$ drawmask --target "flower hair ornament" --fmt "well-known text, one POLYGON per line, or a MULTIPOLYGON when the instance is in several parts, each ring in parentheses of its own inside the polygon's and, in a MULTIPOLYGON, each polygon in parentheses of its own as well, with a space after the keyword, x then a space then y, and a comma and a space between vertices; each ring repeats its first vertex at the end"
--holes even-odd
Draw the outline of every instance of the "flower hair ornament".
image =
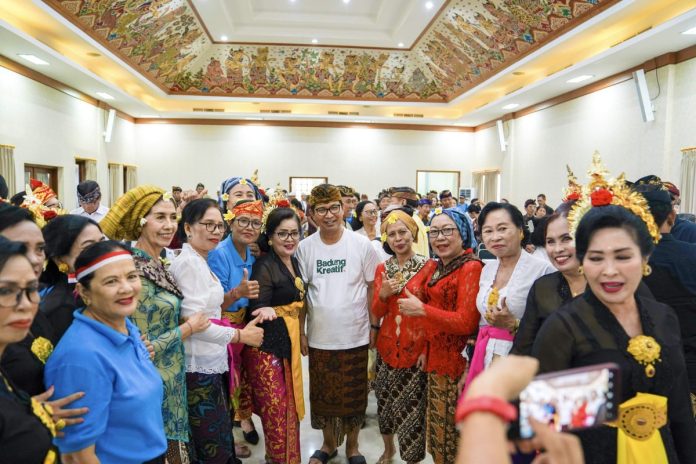
POLYGON ((270 213, 275 209, 280 207, 283 208, 291 208, 300 217, 301 212, 296 209, 290 202, 286 197, 280 184, 278 183, 269 198, 269 203, 265 206, 264 211, 262 218, 262 230, 265 231, 266 227, 267 219, 270 213))
POLYGON ((581 219, 591 208, 612 205, 624 207, 640 218, 646 225, 654 243, 658 243, 661 237, 659 230, 650 211, 647 201, 641 194, 630 189, 626 183, 624 173, 620 174, 617 179, 610 179, 608 171, 602 163, 599 153, 595 152, 592 159, 592 163, 588 173, 590 180, 581 192, 578 200, 569 213, 568 218, 571 234, 574 236, 581 219))

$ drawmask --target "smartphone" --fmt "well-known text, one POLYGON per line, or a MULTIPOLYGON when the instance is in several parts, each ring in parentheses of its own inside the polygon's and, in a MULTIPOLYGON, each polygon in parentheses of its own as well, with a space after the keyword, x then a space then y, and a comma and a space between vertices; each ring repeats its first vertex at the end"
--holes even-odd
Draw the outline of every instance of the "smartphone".
POLYGON ((546 424, 560 432, 576 430, 598 426, 616 418, 620 393, 620 371, 617 364, 607 363, 545 374, 535 377, 519 395, 519 420, 510 430, 511 436, 517 439, 531 439, 534 434, 528 419, 533 418, 539 422, 546 424))

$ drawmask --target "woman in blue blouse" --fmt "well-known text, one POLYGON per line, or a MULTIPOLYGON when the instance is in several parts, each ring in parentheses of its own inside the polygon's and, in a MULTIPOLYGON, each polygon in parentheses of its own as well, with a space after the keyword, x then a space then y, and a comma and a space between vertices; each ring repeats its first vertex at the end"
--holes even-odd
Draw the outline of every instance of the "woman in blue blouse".
POLYGON ((141 288, 141 282, 131 254, 116 242, 104 241, 92 245, 83 251, 76 260, 77 288, 87 307, 74 313, 75 320, 62 338, 46 365, 45 376, 46 385, 54 385, 58 398, 74 391, 85 391, 85 397, 75 402, 75 406, 89 408, 83 422, 66 429, 63 437, 55 440, 65 462, 136 464, 164 463, 164 454, 167 448, 161 409, 163 394, 162 380, 150 358, 137 327, 127 319, 136 309, 141 288))

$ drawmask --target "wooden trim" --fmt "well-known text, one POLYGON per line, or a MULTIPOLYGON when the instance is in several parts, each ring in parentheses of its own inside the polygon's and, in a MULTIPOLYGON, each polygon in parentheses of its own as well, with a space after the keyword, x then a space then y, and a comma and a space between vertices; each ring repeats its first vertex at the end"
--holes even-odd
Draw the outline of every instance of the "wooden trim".
POLYGON ((696 151, 696 146, 691 146, 693 147, 688 147, 680 149, 681 152, 684 153, 688 151, 696 151))
POLYGON ((84 157, 77 155, 75 155, 74 158, 77 161, 92 161, 96 162, 99 161, 95 158, 84 157))
POLYGON ((517 119, 539 111, 547 109, 552 107, 624 82, 632 79, 632 73, 639 69, 643 69, 647 72, 652 71, 664 66, 671 65, 675 65, 691 59, 696 58, 696 44, 689 47, 675 52, 671 52, 658 56, 646 61, 641 65, 635 66, 593 83, 573 90, 512 113, 508 113, 501 117, 476 126, 474 128, 474 133, 495 126, 498 119, 505 121, 512 119, 517 119))
POLYGON ((4 144, 0 144, 0 148, 4 148, 15 149, 16 147, 14 145, 4 144))
POLYGON ((381 47, 359 46, 343 45, 292 43, 264 42, 219 41, 215 39, 210 32, 192 0, 187 0, 188 4, 211 43, 221 45, 228 45, 273 46, 294 47, 317 48, 357 49, 387 51, 412 51, 421 39, 429 30, 435 21, 448 7, 452 0, 445 0, 438 11, 436 12, 428 23, 409 47, 381 47))
POLYGON ((473 127, 441 125, 373 123, 362 123, 327 121, 272 120, 213 119, 177 118, 135 118, 135 124, 166 124, 189 125, 237 126, 264 126, 297 127, 336 128, 365 128, 391 130, 438 131, 463 132, 474 132, 473 127))
POLYGON ((490 174, 495 173, 499 174, 502 172, 501 168, 491 168, 489 169, 477 170, 471 171, 471 174, 490 174))

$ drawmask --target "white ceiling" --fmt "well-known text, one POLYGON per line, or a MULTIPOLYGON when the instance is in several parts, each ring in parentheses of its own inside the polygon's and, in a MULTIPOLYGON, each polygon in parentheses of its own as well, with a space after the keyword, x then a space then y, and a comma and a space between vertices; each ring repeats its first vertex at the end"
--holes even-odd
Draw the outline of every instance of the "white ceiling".
POLYGON ((224 43, 264 43, 311 44, 313 39, 317 39, 318 45, 325 45, 380 48, 398 48, 398 43, 403 43, 405 48, 409 48, 437 13, 446 0, 351 0, 347 3, 341 0, 191 0, 214 41, 224 43), (425 4, 433 4, 429 10, 425 4))

